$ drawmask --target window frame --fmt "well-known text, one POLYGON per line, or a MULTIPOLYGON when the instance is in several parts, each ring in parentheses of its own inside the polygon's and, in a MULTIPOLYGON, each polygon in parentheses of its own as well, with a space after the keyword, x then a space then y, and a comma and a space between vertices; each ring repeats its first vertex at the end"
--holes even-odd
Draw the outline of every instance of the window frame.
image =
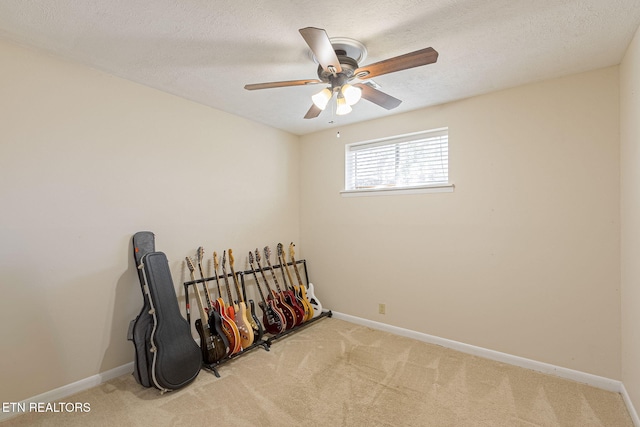
POLYGON ((433 129, 371 140, 347 144, 345 146, 343 190, 339 193, 344 197, 365 196, 388 195, 411 194, 443 192, 453 192, 455 187, 451 181, 448 171, 448 139, 449 129, 447 127, 433 129), (350 178, 348 175, 349 165, 348 165, 350 153, 353 147, 365 145, 372 146, 376 146, 390 145, 427 138, 432 134, 443 133, 444 131, 447 136, 447 182, 406 186, 381 187, 348 189, 348 182, 350 178))

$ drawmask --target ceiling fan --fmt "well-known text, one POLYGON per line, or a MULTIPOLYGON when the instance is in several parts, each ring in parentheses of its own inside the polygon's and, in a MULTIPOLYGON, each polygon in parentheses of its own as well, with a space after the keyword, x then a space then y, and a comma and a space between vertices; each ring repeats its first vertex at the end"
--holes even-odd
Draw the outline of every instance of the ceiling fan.
POLYGON ((384 108, 390 110, 399 106, 402 101, 387 94, 375 88, 375 84, 359 83, 349 84, 354 79, 364 80, 386 74, 437 62, 438 52, 430 47, 419 50, 361 67, 358 63, 366 57, 366 48, 359 42, 349 39, 330 39, 324 29, 309 27, 298 30, 310 48, 315 60, 319 64, 317 72, 318 79, 297 80, 250 84, 245 85, 245 89, 250 90, 319 84, 328 84, 326 88, 312 96, 313 104, 303 118, 308 119, 317 117, 336 93, 336 114, 340 115, 347 114, 352 110, 351 106, 363 98, 384 108))

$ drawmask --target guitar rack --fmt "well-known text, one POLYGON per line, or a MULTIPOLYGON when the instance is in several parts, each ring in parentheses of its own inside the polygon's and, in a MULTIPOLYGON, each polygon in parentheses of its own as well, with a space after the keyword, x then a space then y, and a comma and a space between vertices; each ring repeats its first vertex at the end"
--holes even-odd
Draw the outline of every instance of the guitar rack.
MULTIPOLYGON (((268 352, 273 342, 301 329, 323 318, 332 316, 331 310, 323 310, 321 314, 305 322, 290 329, 285 330, 278 334, 272 335, 265 339, 266 331, 261 339, 254 341, 252 345, 235 354, 229 355, 214 363, 208 364, 203 361, 203 368, 208 370, 214 373, 216 377, 220 377, 217 367, 234 359, 241 356, 258 347, 262 347, 268 352)), ((215 276, 188 281, 183 283, 185 294, 185 299, 187 322, 191 324, 189 289, 190 286, 194 286, 199 283, 202 283, 228 278, 234 279, 232 273, 218 275, 217 271, 215 276)), ((240 284, 244 300, 248 302, 246 296, 246 292, 244 276, 248 274, 270 271, 282 268, 279 264, 272 266, 265 266, 261 268, 235 272, 240 279, 240 284)), ((309 282, 306 260, 296 260, 295 264, 302 264, 304 268, 304 274, 307 287, 309 282)), ((288 261, 287 266, 293 266, 294 263, 288 261)))

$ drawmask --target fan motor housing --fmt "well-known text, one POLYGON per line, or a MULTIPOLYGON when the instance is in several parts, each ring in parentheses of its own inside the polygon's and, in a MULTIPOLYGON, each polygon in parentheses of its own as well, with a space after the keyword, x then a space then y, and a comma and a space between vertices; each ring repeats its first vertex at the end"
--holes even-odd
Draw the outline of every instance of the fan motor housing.
POLYGON ((340 86, 350 80, 355 76, 355 71, 358 67, 358 64, 356 60, 350 57, 346 56, 344 51, 337 50, 336 52, 338 60, 342 69, 341 73, 333 73, 329 70, 326 70, 319 66, 317 72, 319 79, 325 82, 330 83, 334 86, 340 86))

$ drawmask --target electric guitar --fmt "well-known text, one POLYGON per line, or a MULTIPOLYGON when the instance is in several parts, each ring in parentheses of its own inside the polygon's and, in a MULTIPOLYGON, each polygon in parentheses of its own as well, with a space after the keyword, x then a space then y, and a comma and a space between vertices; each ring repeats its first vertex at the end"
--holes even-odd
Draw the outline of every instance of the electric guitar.
MULTIPOLYGON (((200 292, 194 283, 194 288, 201 318, 195 321, 196 329, 200 337, 200 345, 204 362, 208 364, 214 363, 225 357, 227 351, 224 343, 220 337, 212 335, 209 325, 209 319, 206 311, 204 307, 200 292)), ((190 257, 185 257, 191 275, 192 281, 196 281, 194 272, 195 268, 190 257)))
MULTIPOLYGON (((222 324, 222 319, 220 315, 213 307, 212 302, 207 283, 207 281, 203 272, 202 263, 204 255, 204 251, 203 247, 199 247, 197 251, 197 263, 204 290, 205 297, 207 304, 205 311, 207 312, 209 325, 209 329, 214 336, 219 336, 224 343, 226 350, 225 355, 229 354, 230 348, 229 341, 224 331, 222 324)), ((193 285, 197 288, 197 283, 193 285)))
MULTIPOLYGON (((276 286, 278 293, 281 297, 282 302, 287 305, 293 310, 294 314, 294 327, 302 323, 302 318, 305 312, 301 311, 296 307, 294 307, 293 302, 291 297, 288 293, 283 292, 279 285, 275 272, 270 262, 271 250, 267 245, 264 249, 264 253, 267 264, 272 275, 272 278, 276 286)), ((294 296, 293 300, 295 300, 294 296)))
POLYGON ((255 307, 253 301, 249 299, 250 308, 246 306, 244 299, 244 294, 241 290, 237 276, 234 269, 234 258, 232 249, 228 249, 229 257, 229 263, 231 272, 235 286, 236 291, 240 305, 245 304, 245 315, 251 327, 253 335, 253 342, 259 341, 262 337, 264 331, 255 313, 255 307))
POLYGON ((214 250, 213 257, 214 275, 218 292, 218 299, 214 302, 214 306, 220 315, 222 322, 223 330, 229 341, 229 355, 237 353, 242 350, 239 331, 235 322, 232 318, 228 316, 228 310, 222 296, 218 275, 218 269, 219 263, 217 254, 214 250))
POLYGON ((269 297, 268 295, 268 300, 272 300, 283 315, 285 322, 285 329, 291 329, 295 324, 295 314, 290 306, 283 302, 281 295, 272 290, 266 277, 263 269, 260 263, 261 258, 260 255, 260 251, 256 248, 255 252, 256 262, 263 279, 267 286, 269 297))
POLYGON ((249 255, 249 263, 261 298, 261 302, 257 302, 263 312, 263 321, 264 327, 268 333, 275 335, 279 334, 285 330, 286 322, 284 318, 284 315, 276 305, 274 299, 266 300, 259 282, 253 262, 253 254, 250 250, 249 255))
POLYGON ((299 320, 297 324, 301 324, 306 320, 308 313, 304 306, 302 302, 299 298, 294 291, 293 287, 289 287, 285 274, 285 270, 286 260, 283 261, 283 245, 280 243, 278 243, 277 248, 277 255, 280 269, 282 276, 284 289, 283 293, 287 299, 287 302, 293 307, 296 314, 297 319, 299 320))
POLYGON ((305 287, 301 279, 295 258, 294 246, 295 246, 293 242, 291 242, 289 248, 290 254, 290 258, 293 264, 296 275, 302 292, 306 294, 306 298, 309 302, 313 308, 314 313, 313 316, 314 318, 319 316, 322 312, 322 305, 315 295, 314 292, 314 287, 312 283, 308 283, 307 290, 305 287))
POLYGON ((238 301, 233 301, 231 294, 229 281, 225 266, 226 262, 226 251, 223 252, 222 267, 222 271, 228 293, 230 307, 228 307, 229 315, 233 317, 239 331, 242 348, 248 348, 253 342, 253 330, 246 316, 246 307, 243 300, 239 305, 238 301))
POLYGON ((313 308, 309 302, 306 298, 306 292, 304 292, 304 285, 302 288, 294 283, 289 267, 286 260, 286 253, 283 249, 283 245, 279 243, 278 248, 279 256, 282 255, 281 264, 285 270, 291 285, 292 290, 296 296, 299 303, 304 309, 305 316, 303 321, 307 321, 313 318, 313 308))

